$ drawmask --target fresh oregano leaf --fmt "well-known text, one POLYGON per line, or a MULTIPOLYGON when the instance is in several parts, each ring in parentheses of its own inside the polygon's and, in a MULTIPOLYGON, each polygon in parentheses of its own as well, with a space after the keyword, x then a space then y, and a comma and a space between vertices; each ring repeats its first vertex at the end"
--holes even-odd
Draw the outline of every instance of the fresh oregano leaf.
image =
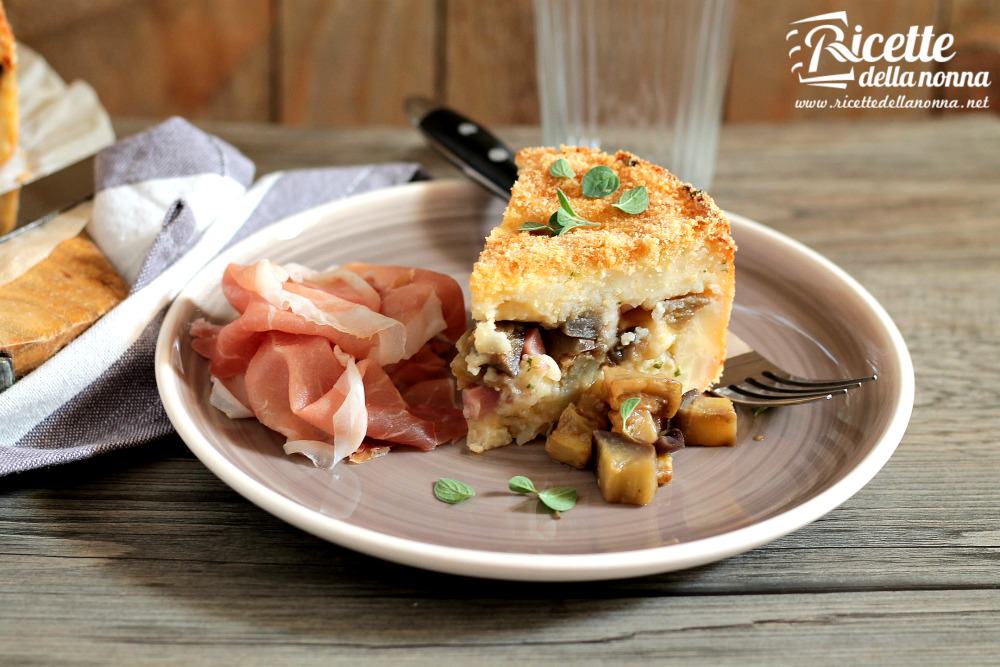
POLYGON ((541 502, 550 509, 557 512, 563 512, 571 510, 575 505, 577 501, 577 492, 575 488, 569 487, 559 487, 543 490, 538 493, 538 497, 541 502))
POLYGON ((560 209, 567 214, 574 217, 578 217, 569 200, 567 195, 559 188, 556 188, 557 196, 559 201, 560 209))
POLYGON ((508 483, 509 490, 515 493, 526 494, 537 493, 537 490, 531 480, 525 476, 518 475, 511 478, 508 483))
POLYGON ((529 222, 524 223, 519 227, 519 231, 523 232, 546 231, 550 233, 554 233, 552 228, 547 224, 536 222, 529 222))
POLYGON ((457 480, 446 478, 441 478, 436 481, 433 488, 435 497, 442 502, 450 504, 457 504, 475 496, 475 490, 469 485, 457 480))
POLYGON ((575 178, 575 172, 565 158, 558 158, 550 167, 550 173, 553 177, 560 178, 575 178))
POLYGON ((613 170, 606 166, 602 165, 593 168, 588 171, 583 178, 582 183, 582 188, 584 196, 591 198, 598 198, 607 196, 613 193, 618 189, 620 182, 618 177, 613 170))
POLYGON ((557 224, 558 228, 556 232, 557 236, 561 235, 576 227, 586 226, 589 227, 599 227, 599 224, 595 223, 567 213, 561 208, 556 214, 557 224))
POLYGON ((631 397, 622 402, 620 409, 620 412, 623 424, 625 423, 641 401, 641 397, 631 397))
POLYGON ((634 215, 641 214, 647 209, 649 204, 648 193, 645 186, 640 186, 624 191, 618 202, 612 205, 626 213, 634 215))

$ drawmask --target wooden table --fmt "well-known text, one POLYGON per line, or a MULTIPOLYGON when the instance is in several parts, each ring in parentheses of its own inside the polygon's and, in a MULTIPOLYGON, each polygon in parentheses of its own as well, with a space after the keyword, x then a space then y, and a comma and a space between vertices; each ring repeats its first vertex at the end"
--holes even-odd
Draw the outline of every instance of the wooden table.
MULTIPOLYGON (((644 659, 711 665, 892 664, 996 664, 1000 647, 1000 296, 1000 120, 979 117, 928 122, 815 124, 777 127, 740 126, 725 130, 715 196, 721 206, 761 220, 821 251, 856 277, 886 306, 908 341, 917 373, 916 406, 908 432, 891 462, 862 492, 825 518, 777 542, 717 564, 638 580, 591 584, 539 585, 459 579, 380 562, 314 538, 258 510, 215 478, 173 437, 140 449, 0 481, 0 663, 326 664, 366 659, 397 663, 555 662, 575 664, 644 659)), ((436 176, 455 173, 425 150, 414 133, 405 130, 338 132, 216 125, 209 128, 244 149, 263 172, 279 168, 398 159, 423 161, 436 176)), ((520 129, 504 133, 515 145, 534 140, 537 133, 520 129)), ((122 121, 120 134, 142 126, 122 121)))

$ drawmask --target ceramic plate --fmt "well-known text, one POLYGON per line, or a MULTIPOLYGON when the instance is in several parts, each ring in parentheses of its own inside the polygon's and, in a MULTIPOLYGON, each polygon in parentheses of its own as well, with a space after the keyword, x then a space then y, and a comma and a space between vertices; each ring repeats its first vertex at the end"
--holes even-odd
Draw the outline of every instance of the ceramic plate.
POLYGON ((232 488, 264 509, 298 527, 343 546, 400 563, 457 574, 524 580, 587 580, 625 577, 685 568, 728 557, 776 539, 822 516, 852 496, 884 465, 902 437, 913 404, 913 371, 905 344, 886 312, 859 284, 820 255, 760 224, 730 213, 737 244, 737 290, 731 328, 742 339, 791 372, 811 377, 857 377, 877 368, 880 380, 846 397, 740 417, 740 442, 736 448, 687 448, 674 456, 674 481, 659 490, 654 503, 644 508, 604 504, 592 474, 549 461, 541 446, 513 446, 473 456, 460 443, 425 453, 399 448, 386 457, 358 465, 339 465, 334 472, 315 469, 306 459, 282 454, 282 438, 252 420, 230 420, 209 405, 208 364, 189 347, 188 324, 197 317, 233 318, 219 287, 225 264, 265 258, 320 268, 351 261, 421 266, 448 273, 465 285, 486 229, 500 219, 502 205, 469 183, 444 181, 414 184, 359 196, 299 214, 247 238, 202 270, 187 286, 167 314, 157 343, 156 372, 161 398, 178 433, 202 462, 232 488), (578 506, 555 521, 533 501, 507 492, 506 481, 515 474, 529 475, 539 487, 574 486, 579 492, 578 506), (442 476, 469 482, 479 493, 472 501, 453 506, 436 501, 431 484, 442 476))

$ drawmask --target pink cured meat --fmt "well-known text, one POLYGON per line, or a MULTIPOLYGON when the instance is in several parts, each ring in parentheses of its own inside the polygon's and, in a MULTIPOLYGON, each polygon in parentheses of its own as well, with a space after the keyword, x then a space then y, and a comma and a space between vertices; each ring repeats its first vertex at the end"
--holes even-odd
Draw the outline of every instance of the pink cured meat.
MULTIPOLYGON (((368 416, 368 437, 429 450, 440 444, 453 441, 464 435, 464 419, 462 432, 456 434, 453 411, 462 414, 449 405, 454 398, 449 397, 449 404, 436 405, 433 417, 423 404, 415 406, 408 404, 382 367, 372 363, 364 369, 364 383, 368 416)), ((450 393, 454 396, 453 386, 450 393)))
POLYGON ((433 288, 442 304, 443 315, 447 326, 444 333, 450 342, 455 343, 467 329, 467 319, 462 291, 457 282, 449 276, 436 272, 419 268, 359 263, 351 263, 342 267, 361 276, 376 288, 383 296, 394 288, 411 284, 424 284, 433 288))
POLYGON ((465 435, 465 421, 455 403, 454 384, 444 354, 453 349, 447 341, 460 310, 462 329, 465 325, 464 303, 458 285, 449 277, 425 270, 357 264, 320 275, 302 267, 284 269, 265 260, 249 266, 229 265, 223 279, 224 294, 241 315, 223 327, 199 319, 191 325, 192 347, 211 361, 213 374, 265 425, 294 441, 308 441, 315 447, 333 446, 332 460, 366 460, 386 445, 403 444, 427 450, 465 435))

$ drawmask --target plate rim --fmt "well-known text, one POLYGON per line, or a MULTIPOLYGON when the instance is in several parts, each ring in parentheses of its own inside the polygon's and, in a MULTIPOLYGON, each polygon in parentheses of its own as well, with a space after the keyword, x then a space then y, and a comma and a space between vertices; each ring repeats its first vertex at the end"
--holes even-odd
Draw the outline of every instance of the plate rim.
POLYGON ((266 237, 281 236, 281 231, 352 208, 425 193, 429 196, 467 195, 479 187, 456 178, 411 183, 353 196, 297 213, 264 228, 226 250, 199 270, 174 298, 158 333, 154 362, 158 392, 171 423, 188 448, 214 474, 239 494, 270 514, 320 538, 365 554, 410 566, 452 574, 496 579, 530 581, 588 581, 626 578, 695 567, 746 552, 791 533, 834 510, 861 490, 886 464, 901 441, 913 410, 915 380, 912 362, 902 334, 882 305, 856 280, 840 267, 799 241, 745 216, 725 211, 730 220, 766 236, 768 241, 788 247, 831 272, 862 301, 889 337, 900 372, 900 386, 891 420, 869 453, 841 479, 817 495, 781 513, 745 527, 690 542, 635 550, 584 554, 538 554, 491 551, 439 545, 391 535, 342 521, 302 506, 241 471, 216 450, 195 425, 181 402, 178 387, 180 379, 171 366, 173 333, 187 313, 184 298, 197 279, 266 237))

